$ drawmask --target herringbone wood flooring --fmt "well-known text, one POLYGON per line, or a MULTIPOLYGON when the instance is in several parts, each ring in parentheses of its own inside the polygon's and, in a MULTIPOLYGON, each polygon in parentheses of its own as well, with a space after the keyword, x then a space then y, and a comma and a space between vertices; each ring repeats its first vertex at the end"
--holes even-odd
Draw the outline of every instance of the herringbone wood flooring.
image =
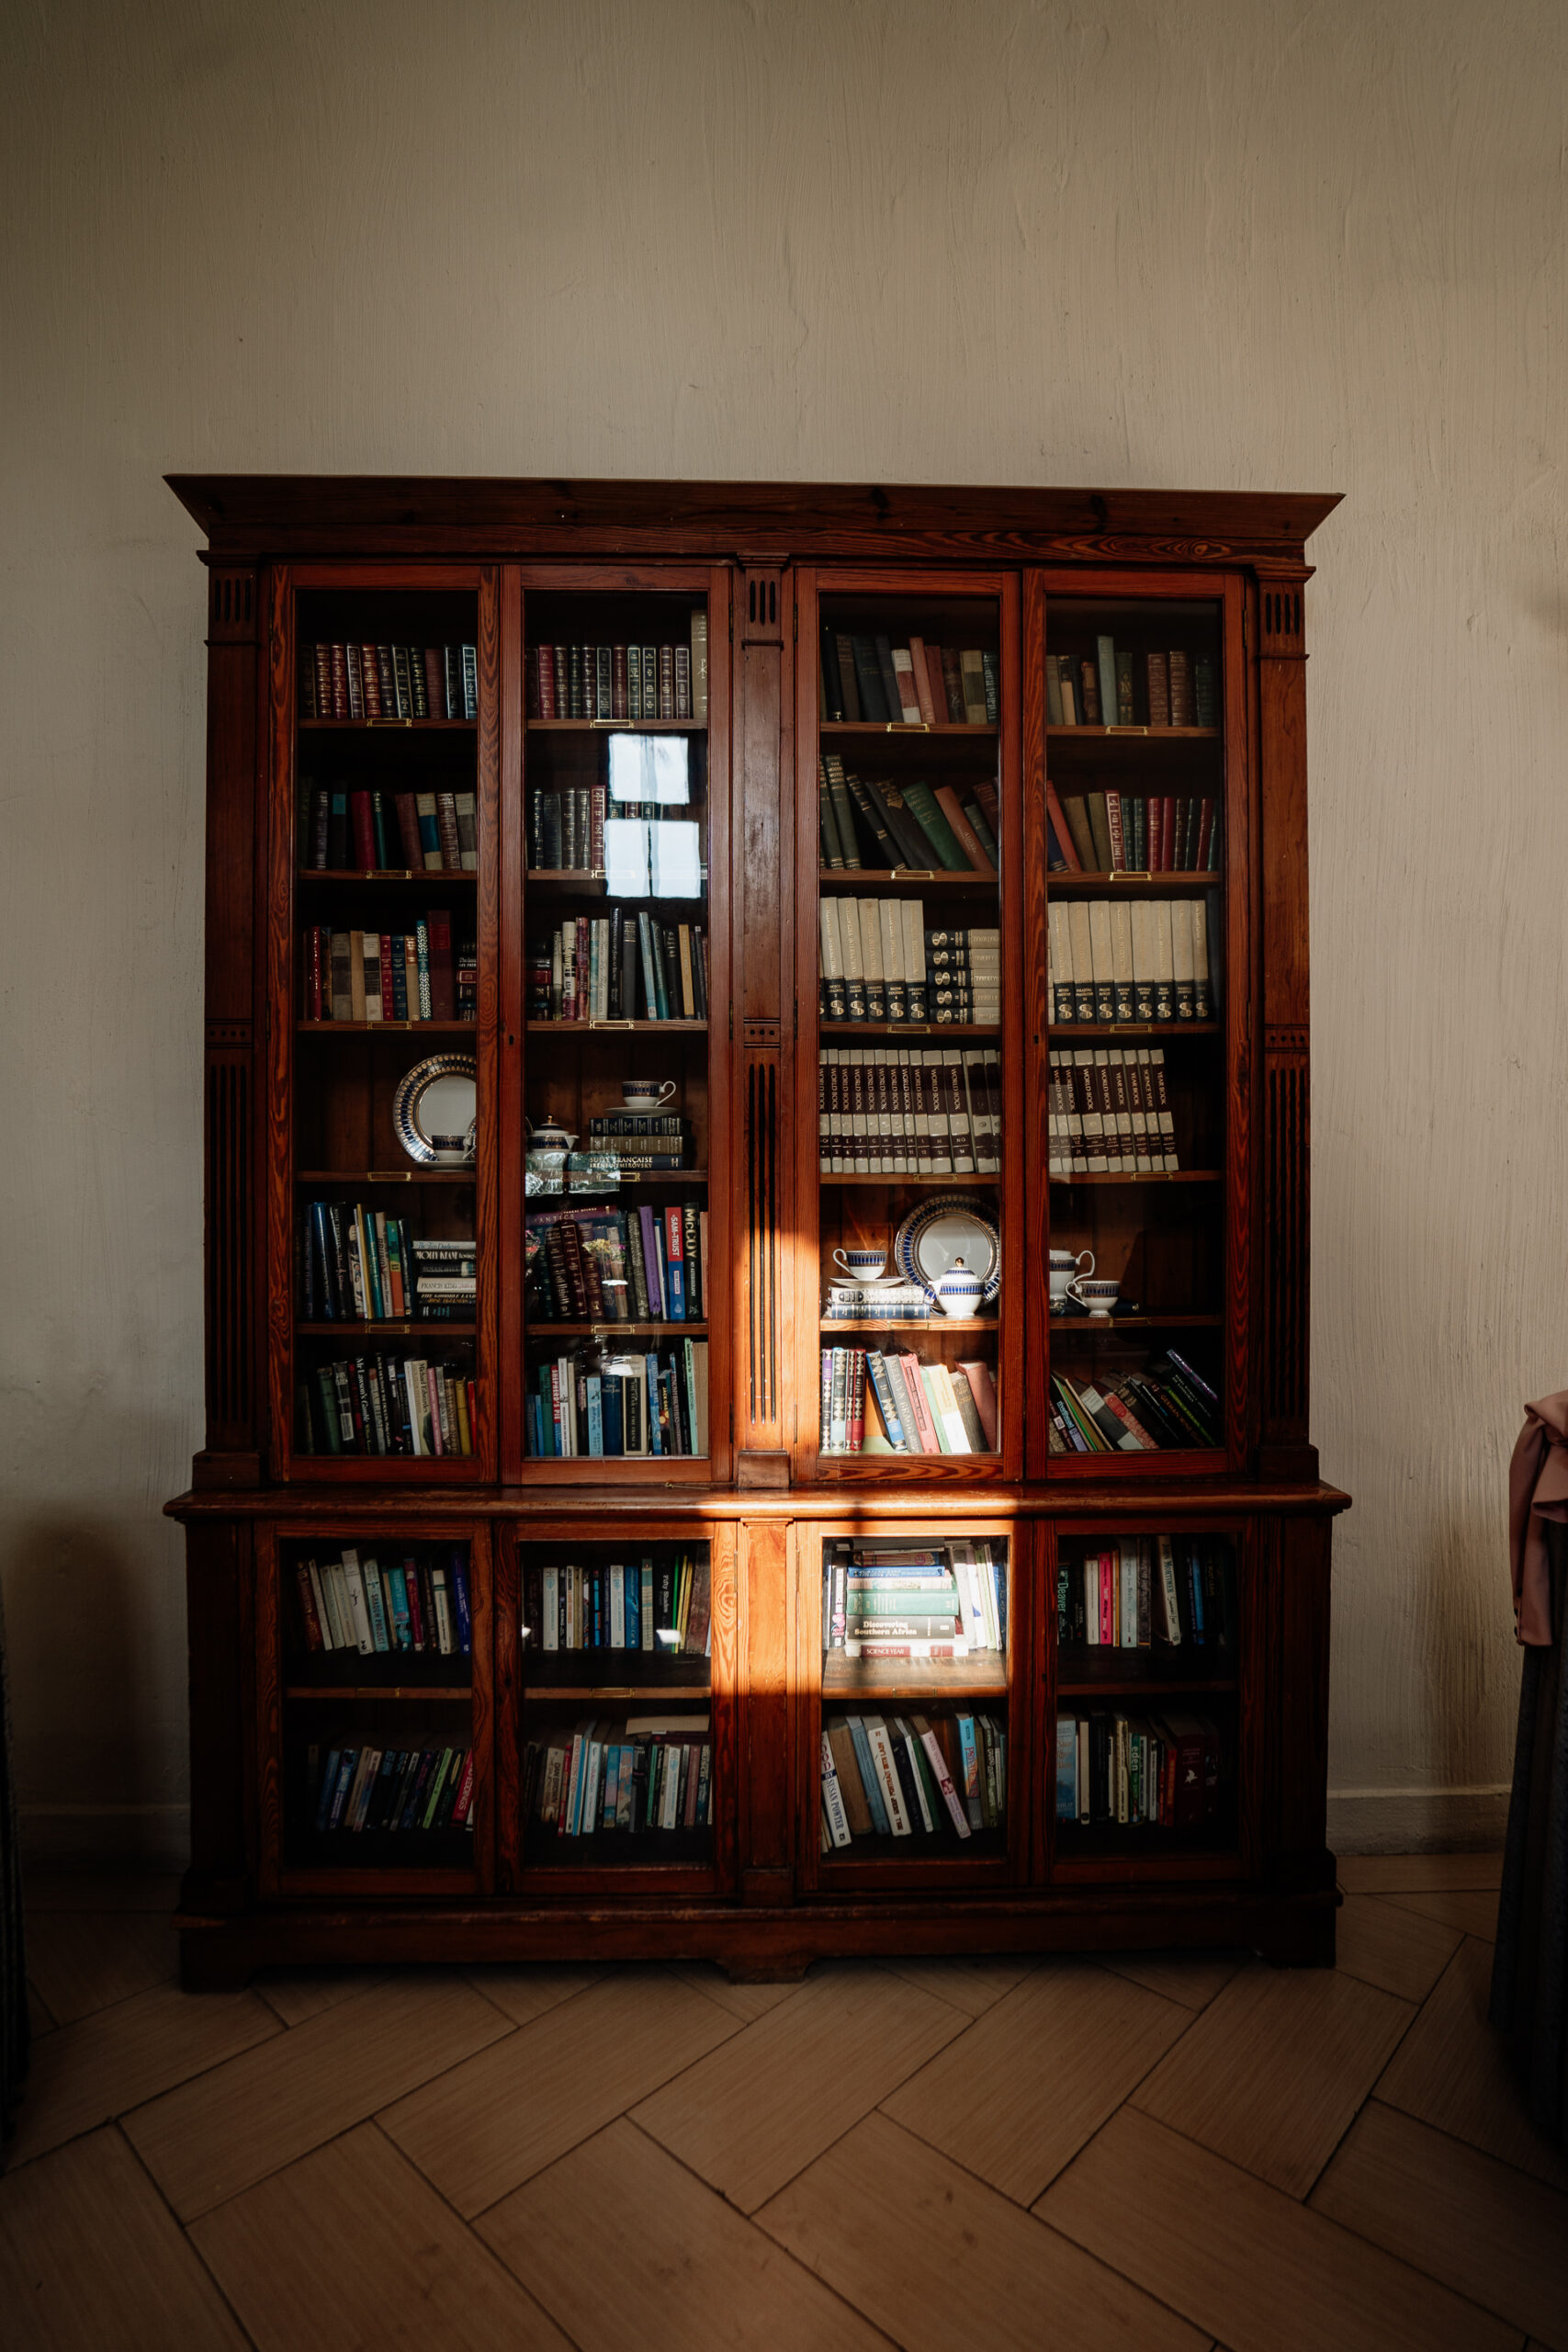
POLYGON ((243 1993, 187 1998, 175 1989, 171 1882, 39 1882, 28 1929, 38 2039, 32 2081, 0 2190, 0 2335, 9 2352, 81 2352, 490 2347, 912 2347, 1073 2346, 1073 2352, 1302 2352, 1568 2346, 1568 2165, 1533 2132, 1483 2018, 1496 1858, 1455 1856, 1347 1861, 1337 1971, 1275 1973, 1240 1954, 819 1964, 799 1986, 735 1986, 705 1966, 272 1973, 243 1993))

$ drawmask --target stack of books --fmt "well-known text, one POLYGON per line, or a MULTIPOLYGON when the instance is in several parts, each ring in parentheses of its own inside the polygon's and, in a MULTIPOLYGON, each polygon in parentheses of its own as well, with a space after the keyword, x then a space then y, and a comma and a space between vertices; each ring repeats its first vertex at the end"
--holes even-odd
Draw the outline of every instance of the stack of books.
POLYGON ((841 632, 825 617, 820 631, 819 717, 829 723, 890 723, 940 727, 945 725, 997 725, 999 706, 999 663, 993 650, 941 646, 891 631, 841 632))
POLYGON ((1056 1725, 1056 1818, 1083 1824, 1196 1829, 1220 1817, 1224 1770, 1224 1741, 1219 1726, 1210 1714, 1165 1712, 1148 1715, 1109 1711, 1058 1714, 1056 1725))
POLYGON ((309 1556, 294 1563, 299 1637, 307 1653, 353 1649, 360 1654, 471 1655, 472 1627, 467 1551, 462 1547, 401 1547, 400 1556, 381 1564, 370 1551, 344 1545, 336 1560, 309 1556))
POLYGON ((819 1451, 822 1454, 894 1453, 987 1453, 998 1451, 997 1395, 992 1369, 986 1360, 925 1363, 914 1354, 833 1346, 820 1351, 821 1383, 819 1451), (874 1409, 868 1420, 868 1397, 874 1409))
POLYGON ((633 1838, 708 1826, 713 1807, 712 1751, 707 1715, 630 1715, 582 1719, 573 1729, 525 1746, 523 1818, 558 1838, 577 1838, 615 1832, 633 1838))
POLYGON ((1195 658, 1185 650, 1145 650, 1141 655, 1105 634, 1096 637, 1094 655, 1047 654, 1045 664, 1047 723, 1052 726, 1138 727, 1156 730, 1168 728, 1215 727, 1218 721, 1216 662, 1206 655, 1195 658))
POLYGON ((863 778, 847 769, 839 755, 828 752, 818 761, 819 827, 823 871, 900 870, 996 876, 998 865, 998 832, 999 807, 995 783, 984 777, 932 786, 921 781, 863 778))
POLYGON ((702 1322, 705 1315, 707 1212, 695 1198, 655 1207, 615 1209, 597 1207, 529 1213, 525 1219, 525 1301, 530 1322, 622 1323, 702 1322))
POLYGON ((626 644, 538 644, 529 648, 526 670, 529 717, 536 719, 581 718, 613 721, 688 720, 705 726, 708 714, 707 615, 705 610, 691 614, 689 639, 645 646, 626 644))
POLYGON ((425 647, 326 642, 299 647, 299 718, 306 719, 477 720, 478 715, 477 649, 468 644, 425 647))
POLYGON ((821 1851, 850 1848, 857 1840, 909 1838, 917 1848, 922 1840, 966 1842, 978 1832, 1006 1829, 1006 1734, 1000 1721, 987 1713, 834 1715, 820 1734, 821 1851))

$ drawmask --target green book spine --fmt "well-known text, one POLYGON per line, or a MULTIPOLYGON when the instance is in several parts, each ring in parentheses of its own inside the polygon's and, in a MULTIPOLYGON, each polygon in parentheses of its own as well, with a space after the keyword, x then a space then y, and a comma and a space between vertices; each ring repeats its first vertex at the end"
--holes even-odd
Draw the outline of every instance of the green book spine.
POLYGON ((862 864, 853 820, 854 804, 840 765, 835 761, 829 765, 829 782, 837 830, 842 849, 844 865, 847 870, 861 870, 862 864))
POLYGON ((928 838, 941 866, 949 871, 969 873, 973 871, 929 785, 922 783, 913 783, 904 786, 903 804, 916 820, 928 838))
POLYGON ((997 842, 989 828, 988 822, 976 802, 972 800, 963 804, 964 812, 992 865, 999 869, 999 854, 997 842))
POLYGON ((843 870, 845 862, 829 785, 825 779, 819 784, 819 822, 822 863, 825 867, 836 871, 843 870))

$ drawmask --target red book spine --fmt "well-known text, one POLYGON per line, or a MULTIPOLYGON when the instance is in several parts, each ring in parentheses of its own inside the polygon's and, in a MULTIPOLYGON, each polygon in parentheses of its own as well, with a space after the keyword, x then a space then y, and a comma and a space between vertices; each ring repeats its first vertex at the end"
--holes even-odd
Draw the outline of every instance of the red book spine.
POLYGON ((331 938, 320 926, 311 926, 309 934, 308 1018, 320 1021, 325 1017, 324 966, 326 958, 326 944, 331 938))
POLYGON ((334 718, 346 720, 350 716, 346 646, 342 643, 333 643, 330 649, 331 711, 334 718))
POLYGON ((442 647, 425 647, 423 654, 427 696, 427 716, 433 719, 452 716, 446 708, 444 652, 442 647))
POLYGON ((553 646, 542 645, 536 649, 535 683, 537 707, 535 715, 544 718, 553 718, 563 714, 558 710, 553 646))
POLYGON ((405 1581, 408 1601, 411 1642, 415 1652, 423 1651, 426 1645, 418 1573, 416 1565, 412 1558, 406 1558, 404 1564, 405 1581))
POLYGON ((374 644, 361 645, 359 650, 362 674, 365 714, 367 718, 378 718, 383 716, 377 650, 374 644))
POLYGON ((856 1348, 851 1354, 847 1395, 848 1419, 847 1437, 849 1452, 858 1454, 863 1448, 865 1419, 866 1351, 856 1348))
POLYGON ((589 862, 592 872, 602 874, 604 870, 604 826, 606 814, 607 786, 596 785, 591 788, 590 809, 590 842, 589 862))
POLYGON ((394 798, 400 836, 407 871, 416 873, 423 870, 423 854, 420 838, 415 795, 412 792, 399 792, 394 798))
POLYGON ((392 1020, 394 1001, 393 989, 392 934, 383 930, 379 935, 379 954, 381 978, 382 1018, 389 1021, 392 1020))
POLYGON ((304 1561, 296 1564, 296 1576, 300 1605, 300 1611, 307 1649, 312 1653, 324 1649, 324 1640, 310 1579, 309 1570, 304 1561))
POLYGON ((355 789, 350 796, 350 801, 356 864, 362 871, 375 871, 376 861, 370 793, 364 789, 355 789))
POLYGON ((626 719, 628 714, 627 674, 627 650, 625 644, 617 644, 613 649, 612 690, 611 716, 616 719, 626 719))
POLYGON ((459 1827, 467 1824, 472 1805, 474 1791, 474 1771, 473 1752, 470 1748, 467 1753, 451 1817, 451 1826, 459 1827))
POLYGON ((1059 848, 1068 871, 1082 871, 1081 860, 1069 831, 1060 800, 1055 787, 1048 784, 1046 787, 1047 814, 1059 848))
POLYGON ((332 681, 330 647, 323 643, 317 643, 313 649, 316 684, 316 717, 328 718, 332 714, 332 681))
POLYGON ((1174 796, 1166 796, 1162 801, 1162 851, 1161 870, 1168 872, 1173 869, 1175 850, 1175 814, 1176 805, 1174 796))
POLYGON ((429 944, 428 951, 431 995, 431 1016, 433 1020, 450 1021, 456 1019, 454 971, 449 913, 433 910, 426 917, 429 944))

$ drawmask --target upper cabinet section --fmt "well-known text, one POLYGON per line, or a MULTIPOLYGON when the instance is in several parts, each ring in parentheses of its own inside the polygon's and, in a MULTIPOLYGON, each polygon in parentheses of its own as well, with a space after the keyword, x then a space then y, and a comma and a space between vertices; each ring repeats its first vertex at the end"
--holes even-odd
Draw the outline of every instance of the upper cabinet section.
POLYGON ((525 995, 521 1127, 511 1139, 523 1169, 523 1297, 518 1362, 522 1449, 531 1477, 708 1482, 728 1448, 728 1271, 723 1136, 728 1046, 727 907, 716 904, 713 874, 723 869, 728 786, 728 577, 652 570, 587 577, 545 570, 525 573, 520 599, 525 721, 521 762, 523 868, 503 906, 503 926, 520 948, 525 995))
POLYGON ((403 584, 304 571, 280 585, 276 622, 272 895, 275 913, 272 1215, 275 1463, 299 1476, 468 1478, 491 1472, 495 1238, 487 1210, 494 1159, 493 1038, 480 1017, 481 909, 493 850, 495 697, 494 594, 478 575, 432 575, 403 584))
POLYGON ((1017 846, 1017 594, 1011 579, 822 573, 799 582, 799 677, 797 854, 804 876, 797 989, 800 1031, 796 1315, 803 1335, 797 1458, 806 1476, 994 1476, 1019 1450, 1021 1408, 1010 1343, 1022 1313, 1021 1228, 1007 1180, 1021 1114, 1018 975, 1022 958, 1017 846), (807 1363, 815 1369, 817 1412, 808 1410, 807 1363))
POLYGON ((1247 1401, 1235 1367, 1245 1363, 1247 1332, 1245 1024, 1232 1016, 1247 991, 1246 893, 1232 888, 1247 859, 1247 767, 1241 695, 1225 694, 1242 670, 1239 599, 1214 593, 1151 594, 1142 582, 1092 596, 1075 586, 1040 598, 1034 659, 1043 661, 1046 951, 1042 1017, 1048 1047, 1041 1071, 1047 1181, 1037 1227, 1046 1271, 1043 1358, 1049 1385, 1038 1399, 1034 1463, 1057 1476, 1235 1467, 1247 1401))

